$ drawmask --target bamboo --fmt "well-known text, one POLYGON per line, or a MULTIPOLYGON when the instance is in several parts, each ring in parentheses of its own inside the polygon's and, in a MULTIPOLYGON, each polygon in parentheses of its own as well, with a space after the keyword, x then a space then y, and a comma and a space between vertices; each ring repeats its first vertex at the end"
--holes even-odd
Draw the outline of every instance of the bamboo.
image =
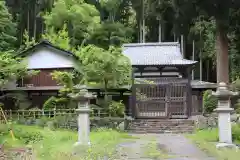
POLYGON ((0 108, 1 112, 5 122, 9 128, 9 131, 11 136, 14 141, 15 139, 15 137, 13 133, 12 129, 9 124, 3 110, 1 106, 0 108))

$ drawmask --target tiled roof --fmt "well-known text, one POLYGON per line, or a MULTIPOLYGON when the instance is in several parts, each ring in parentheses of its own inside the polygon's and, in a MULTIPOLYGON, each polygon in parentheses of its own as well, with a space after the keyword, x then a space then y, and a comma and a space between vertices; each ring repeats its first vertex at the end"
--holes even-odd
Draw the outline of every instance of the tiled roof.
POLYGON ((71 52, 63 49, 59 47, 54 45, 48 41, 44 40, 41 41, 33 46, 29 48, 28 49, 23 51, 19 54, 17 55, 24 55, 30 52, 36 48, 42 46, 55 49, 61 51, 61 53, 72 56, 73 56, 75 55, 71 52))
POLYGON ((185 65, 192 64, 196 63, 196 61, 188 60, 183 58, 180 49, 180 44, 176 42, 170 42, 172 43, 166 42, 162 42, 164 43, 143 43, 127 44, 123 45, 123 54, 130 59, 132 65, 185 65))
MULTIPOLYGON (((203 81, 197 80, 191 80, 191 87, 197 89, 215 89, 217 88, 217 84, 215 83, 203 81)), ((142 84, 147 84, 150 82, 146 82, 146 80, 157 84, 160 83, 162 83, 163 85, 164 79, 162 78, 135 78, 136 82, 142 84)), ((169 79, 165 78, 165 83, 168 83, 175 80, 177 79, 169 79)), ((178 82, 183 81, 185 80, 180 78, 179 77, 178 82)))

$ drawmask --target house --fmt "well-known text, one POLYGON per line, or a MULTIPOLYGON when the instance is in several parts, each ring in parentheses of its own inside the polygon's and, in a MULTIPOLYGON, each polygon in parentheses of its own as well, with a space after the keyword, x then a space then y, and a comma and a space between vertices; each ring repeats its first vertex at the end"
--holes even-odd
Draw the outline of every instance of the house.
POLYGON ((49 42, 45 41, 41 41, 41 42, 35 45, 21 53, 20 56, 24 57, 24 61, 27 61, 27 70, 36 70, 40 72, 32 77, 26 77, 9 83, 6 87, 8 92, 15 91, 23 91, 28 94, 28 96, 32 103, 32 107, 41 107, 43 104, 49 97, 58 95, 58 90, 63 86, 59 86, 56 81, 52 79, 51 73, 56 70, 61 71, 72 71, 75 65, 76 59, 72 53, 68 51, 62 49, 53 45, 49 42))
MULTIPOLYGON (((27 70, 36 70, 40 72, 32 77, 25 77, 21 79, 11 82, 7 84, 3 92, 7 93, 8 92, 22 91, 26 93, 28 98, 31 102, 31 107, 36 107, 41 108, 47 99, 52 96, 57 96, 59 92, 58 91, 62 88, 52 77, 51 73, 55 71, 67 71, 71 72, 77 64, 77 59, 74 54, 68 51, 62 49, 54 45, 47 41, 41 41, 41 42, 33 46, 20 54, 24 59, 27 63, 27 70)), ((127 88, 120 88, 118 89, 112 89, 108 90, 113 93, 111 94, 117 95, 117 100, 122 99, 127 105, 128 101, 128 97, 122 93, 127 92, 130 90, 127 88)), ((99 97, 102 97, 103 95, 104 88, 98 87, 89 87, 90 91, 96 92, 99 97)), ((5 106, 11 107, 13 104, 12 99, 5 101, 4 100, 5 106)), ((114 98, 116 99, 116 95, 114 98)))
MULTIPOLYGON (((184 59, 180 51, 180 45, 177 43, 146 43, 142 44, 127 44, 123 46, 123 54, 129 58, 132 64, 133 70, 133 78, 132 85, 110 90, 113 100, 117 100, 122 99, 126 106, 127 114, 136 118, 186 118, 192 115, 201 113, 202 107, 202 92, 207 89, 212 89, 217 88, 215 84, 195 80, 191 80, 191 72, 196 62, 194 61, 184 59)), ((36 106, 41 107, 48 98, 52 96, 57 96, 59 89, 63 86, 59 86, 56 81, 52 79, 51 73, 56 70, 59 71, 71 71, 73 70, 77 60, 73 53, 70 52, 57 47, 46 41, 42 41, 20 54, 25 57, 27 62, 27 68, 30 70, 38 70, 39 74, 10 83, 7 87, 5 92, 9 92, 18 90, 26 92, 34 107, 36 106)), ((99 97, 103 96, 104 89, 99 87, 89 87, 89 90, 97 93, 99 97)))
POLYGON ((132 91, 131 102, 130 100, 131 105, 128 109, 128 114, 135 118, 140 118, 138 119, 147 118, 187 118, 193 115, 202 113, 202 94, 205 89, 216 89, 216 84, 200 81, 192 80, 191 72, 197 62, 195 61, 184 59, 181 53, 180 44, 176 42, 165 42, 163 43, 147 43, 127 44, 123 45, 123 54, 130 59, 133 69, 132 91))

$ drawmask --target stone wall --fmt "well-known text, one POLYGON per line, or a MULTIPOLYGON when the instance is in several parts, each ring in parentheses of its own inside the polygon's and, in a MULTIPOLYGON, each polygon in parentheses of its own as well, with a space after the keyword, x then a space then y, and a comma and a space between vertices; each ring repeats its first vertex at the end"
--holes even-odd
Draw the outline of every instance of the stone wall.
MULTIPOLYGON (((213 114, 205 115, 206 116, 200 115, 192 116, 190 119, 194 120, 195 127, 198 129, 201 129, 214 128, 218 127, 218 117, 217 113, 211 113, 213 114)), ((234 123, 239 123, 240 125, 240 114, 237 114, 235 113, 231 115, 231 122, 234 123)))
MULTIPOLYGON (((56 128, 61 128, 68 129, 77 130, 77 117, 75 116, 58 116, 54 118, 50 118, 32 119, 23 119, 23 118, 14 122, 19 124, 30 125, 35 125, 43 127, 56 128)), ((91 129, 100 128, 100 127, 113 128, 118 128, 119 126, 124 120, 123 118, 112 118, 105 117, 107 118, 96 119, 98 118, 92 119, 90 121, 90 125, 91 129)))

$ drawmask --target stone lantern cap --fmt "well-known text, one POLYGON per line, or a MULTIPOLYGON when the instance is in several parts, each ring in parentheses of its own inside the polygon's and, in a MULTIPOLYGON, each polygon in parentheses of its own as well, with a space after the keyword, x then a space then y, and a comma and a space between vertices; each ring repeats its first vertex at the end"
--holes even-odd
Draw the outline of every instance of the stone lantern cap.
POLYGON ((67 95, 75 100, 87 100, 96 98, 96 95, 92 94, 93 93, 88 92, 87 87, 84 85, 78 85, 74 86, 74 92, 76 93, 71 93, 67 95))
POLYGON ((212 95, 215 96, 220 99, 223 98, 223 99, 228 98, 235 96, 239 95, 238 94, 238 92, 234 92, 229 90, 227 84, 223 82, 220 82, 219 84, 216 92, 212 92, 212 95))

